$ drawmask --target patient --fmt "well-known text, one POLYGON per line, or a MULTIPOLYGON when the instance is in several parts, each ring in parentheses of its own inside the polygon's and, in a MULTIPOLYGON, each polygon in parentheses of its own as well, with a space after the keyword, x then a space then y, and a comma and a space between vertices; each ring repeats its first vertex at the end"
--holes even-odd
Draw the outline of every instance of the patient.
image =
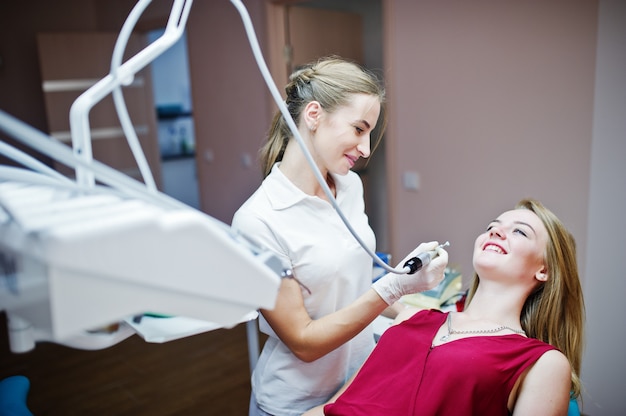
POLYGON ((512 210, 504 213, 490 223, 486 231, 477 238, 474 246, 473 263, 476 272, 465 309, 461 312, 447 313, 435 310, 406 313, 398 318, 399 323, 387 330, 356 376, 341 389, 327 405, 311 409, 306 415, 491 415, 566 415, 571 394, 578 398, 581 389, 579 377, 583 337, 584 305, 577 267, 574 239, 552 212, 535 200, 523 200, 512 210))

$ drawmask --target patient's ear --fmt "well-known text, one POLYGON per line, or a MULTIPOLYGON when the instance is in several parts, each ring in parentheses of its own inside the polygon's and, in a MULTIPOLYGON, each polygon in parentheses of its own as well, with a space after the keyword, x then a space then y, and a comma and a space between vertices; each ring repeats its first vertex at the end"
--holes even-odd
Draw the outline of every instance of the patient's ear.
POLYGON ((548 280, 548 273, 546 268, 545 266, 535 274, 535 278, 539 281, 544 282, 548 280))

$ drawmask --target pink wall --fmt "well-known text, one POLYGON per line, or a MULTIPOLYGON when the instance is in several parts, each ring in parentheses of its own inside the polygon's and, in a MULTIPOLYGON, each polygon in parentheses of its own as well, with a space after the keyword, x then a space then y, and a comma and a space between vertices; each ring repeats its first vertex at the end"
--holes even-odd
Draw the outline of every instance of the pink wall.
MULTIPOLYGON (((3 1, 0 5, 0 57, 2 61, 0 68, 0 109, 41 130, 46 131, 47 125, 36 44, 36 33, 42 31, 81 31, 93 29, 95 25, 94 3, 81 0, 66 0, 61 8, 58 3, 45 0, 31 0, 27 1, 3 1)), ((29 149, 23 149, 27 152, 38 155, 29 149)))
POLYGON ((505 2, 499 0, 397 1, 384 1, 385 64, 391 115, 387 146, 390 204, 390 232, 394 257, 399 258, 421 241, 450 240, 450 262, 459 266, 467 281, 472 272, 471 257, 474 239, 492 219, 524 197, 535 197, 552 209, 571 229, 582 251, 586 248, 591 136, 592 128, 597 2, 589 0, 505 2), (407 170, 419 173, 421 188, 416 192, 402 189, 402 176, 407 170))
POLYGON ((599 10, 599 21, 594 108, 594 126, 591 163, 587 257, 586 278, 584 287, 585 301, 587 312, 587 330, 585 354, 583 358, 582 375, 584 386, 584 414, 596 416, 626 415, 626 401, 624 397, 624 375, 626 371, 626 363, 623 358, 626 347, 626 331, 615 330, 622 327, 626 313, 624 267, 626 220, 623 209, 626 204, 626 166, 623 161, 626 151, 626 68, 626 2, 619 0, 601 0, 599 10))
MULTIPOLYGON (((270 109, 267 104, 269 93, 256 64, 244 30, 243 24, 237 11, 229 1, 196 1, 193 6, 188 25, 188 42, 193 105, 195 116, 199 188, 201 192, 201 207, 203 211, 229 224, 235 211, 260 184, 261 176, 257 155, 270 122, 270 109)), ((265 16, 263 2, 247 0, 246 6, 262 46, 265 16)))

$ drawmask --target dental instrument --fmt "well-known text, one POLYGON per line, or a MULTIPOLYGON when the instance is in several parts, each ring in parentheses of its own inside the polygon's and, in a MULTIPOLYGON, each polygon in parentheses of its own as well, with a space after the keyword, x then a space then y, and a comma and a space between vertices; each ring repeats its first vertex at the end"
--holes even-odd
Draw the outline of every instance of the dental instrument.
POLYGON ((410 268, 408 274, 413 274, 431 262, 431 260, 438 256, 438 249, 440 249, 450 245, 449 240, 444 243, 439 245, 436 249, 420 253, 405 262, 404 266, 410 268))

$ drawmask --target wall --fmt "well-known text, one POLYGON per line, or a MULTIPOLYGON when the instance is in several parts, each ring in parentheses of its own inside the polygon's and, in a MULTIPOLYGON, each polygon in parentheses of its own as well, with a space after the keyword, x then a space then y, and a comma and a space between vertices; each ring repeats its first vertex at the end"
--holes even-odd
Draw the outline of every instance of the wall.
POLYGON ((404 253, 418 241, 451 239, 450 261, 459 263, 466 276, 471 268, 471 243, 491 218, 525 196, 536 196, 561 217, 577 238, 579 263, 587 307, 587 344, 582 367, 584 414, 594 416, 626 414, 623 387, 625 337, 622 320, 626 313, 622 297, 626 290, 620 261, 626 251, 625 233, 626 173, 623 160, 626 150, 626 4, 619 0, 506 2, 490 1, 466 2, 452 0, 444 2, 422 1, 384 1, 386 70, 390 82, 391 121, 388 135, 390 211, 390 225, 395 252, 404 253), (421 189, 416 194, 402 189, 402 174, 407 171, 419 172, 421 189))
POLYGON ((399 258, 421 241, 450 240, 450 262, 459 266, 467 281, 472 272, 471 257, 474 239, 492 219, 524 197, 534 197, 542 201, 568 225, 582 247, 586 247, 593 95, 597 3, 589 0, 508 2, 493 0, 467 2, 463 0, 433 1, 384 1, 386 79, 389 81, 390 122, 387 145, 388 186, 390 197, 390 232, 394 257, 399 258), (421 185, 417 192, 403 189, 401 180, 406 172, 417 173, 421 185))
POLYGON ((626 241, 623 236, 626 231, 626 217, 623 210, 626 205, 626 167, 623 160, 626 154, 626 51, 626 2, 619 0, 601 0, 600 4, 593 139, 591 150, 591 171, 588 226, 587 265, 584 270, 586 278, 584 288, 587 313, 587 347, 583 360, 582 379, 585 387, 584 402, 584 413, 595 416, 604 415, 610 416, 626 414, 626 401, 624 397, 624 386, 626 338, 623 321, 626 314, 626 304, 623 299, 626 289, 623 260, 626 252, 626 241))
MULTIPOLYGON (((40 32, 75 32, 108 31, 118 33, 129 12, 136 2, 135 0, 57 0, 53 2, 45 0, 29 0, 25 1, 0 1, 0 109, 44 132, 48 132, 40 75, 36 39, 36 34, 40 32)), ((169 10, 168 0, 155 0, 148 8, 139 25, 151 29, 163 27, 163 18, 169 10)), ((13 144, 13 139, 0 135, 1 138, 13 144)), ((26 148, 26 152, 41 156, 31 149, 26 148)), ((0 157, 2 164, 7 162, 4 158, 0 157)), ((17 147, 22 148, 18 143, 17 147)))
MULTIPOLYGON (((197 1, 193 6, 188 25, 188 44, 193 105, 196 124, 196 152, 202 210, 229 224, 235 211, 258 186, 261 180, 261 172, 258 162, 257 154, 269 126, 271 114, 267 105, 269 93, 256 64, 246 37, 242 21, 237 11, 229 2, 197 1)), ((263 1, 246 1, 246 5, 261 45, 263 41, 265 15, 263 1)))
MULTIPOLYGON (((383 61, 382 28, 382 0, 316 0, 310 3, 306 2, 306 7, 311 6, 349 11, 360 14, 363 22, 363 44, 364 66, 378 75, 384 81, 385 73, 383 61)), ((387 206, 388 196, 386 190, 387 177, 386 160, 386 141, 383 139, 368 161, 364 178, 366 205, 369 221, 376 235, 377 251, 390 252, 390 244, 387 220, 388 215, 387 206)))
POLYGON ((58 7, 59 4, 43 0, 26 1, 0 1, 0 58, 3 62, 0 66, 0 109, 10 114, 42 131, 47 131, 47 125, 35 36, 37 32, 52 31, 82 31, 92 29, 96 23, 93 3, 80 0, 65 0, 65 7, 58 7))

